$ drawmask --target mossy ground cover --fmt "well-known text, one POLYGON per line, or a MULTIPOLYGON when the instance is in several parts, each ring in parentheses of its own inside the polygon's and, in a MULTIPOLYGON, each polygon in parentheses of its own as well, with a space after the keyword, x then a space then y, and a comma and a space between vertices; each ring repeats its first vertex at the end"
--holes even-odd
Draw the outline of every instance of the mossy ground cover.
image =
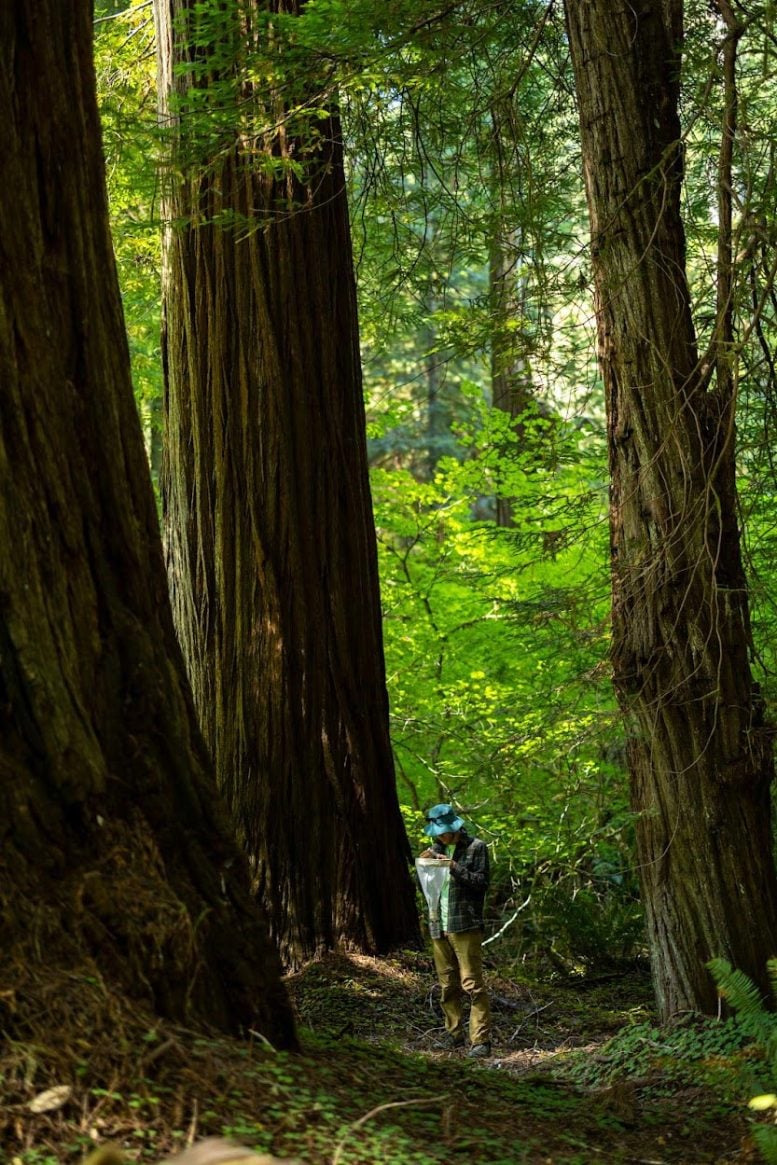
POLYGON ((123 1145, 128 1161, 152 1162, 195 1137, 224 1133, 262 1150, 324 1165, 431 1165, 455 1159, 493 1165, 589 1165, 595 1162, 654 1165, 755 1162, 749 1130, 741 1059, 751 1054, 732 1038, 694 1045, 694 1038, 656 1040, 650 1029, 650 984, 644 972, 633 967, 586 979, 530 982, 510 973, 490 973, 495 1022, 494 1057, 483 1063, 440 1049, 441 1029, 432 963, 424 954, 408 953, 386 960, 336 955, 310 964, 287 980, 299 1019, 301 1053, 277 1053, 255 1036, 246 1041, 210 1038, 151 1022, 140 1013, 116 1018, 115 1029, 92 1036, 87 1026, 70 1032, 70 1055, 43 1023, 35 1043, 5 1047, 0 1062, 0 1161, 25 1165, 76 1165, 92 1145, 109 1141, 123 1145), (33 1114, 28 1103, 42 1091, 57 1085, 70 1087, 66 1100, 55 1110, 33 1114))

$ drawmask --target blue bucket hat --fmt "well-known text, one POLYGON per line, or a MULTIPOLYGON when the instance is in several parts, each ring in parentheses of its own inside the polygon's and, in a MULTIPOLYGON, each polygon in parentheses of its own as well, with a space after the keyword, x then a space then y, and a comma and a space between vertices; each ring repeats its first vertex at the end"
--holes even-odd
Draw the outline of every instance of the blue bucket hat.
POLYGON ((464 825, 464 821, 456 812, 450 804, 438 804, 426 812, 427 824, 424 829, 425 834, 435 838, 446 833, 457 833, 464 825))

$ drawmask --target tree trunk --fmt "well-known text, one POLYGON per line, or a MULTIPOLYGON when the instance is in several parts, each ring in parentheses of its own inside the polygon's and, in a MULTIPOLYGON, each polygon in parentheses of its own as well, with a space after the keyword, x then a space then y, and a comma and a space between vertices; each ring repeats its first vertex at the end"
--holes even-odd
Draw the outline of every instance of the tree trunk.
MULTIPOLYGON (((496 93, 491 108, 491 195, 494 216, 489 248, 489 299, 491 342, 490 362, 492 405, 510 418, 510 435, 499 452, 505 461, 515 460, 525 451, 527 432, 526 420, 530 412, 550 420, 549 410, 536 396, 532 379, 530 356, 534 346, 528 323, 529 309, 527 279, 524 270, 527 244, 523 227, 516 222, 517 211, 525 204, 523 162, 519 148, 520 134, 515 95, 507 85, 508 93, 496 93)), ((505 528, 514 527, 514 500, 502 492, 496 496, 496 525, 505 528)))
POLYGON ((711 360, 699 360, 691 315, 680 204, 682 160, 678 106, 682 13, 680 0, 566 0, 567 21, 579 101, 584 167, 590 215, 600 361, 607 395, 611 490, 614 682, 631 730, 630 753, 634 809, 638 812, 638 854, 659 1011, 663 1018, 688 1008, 714 1012, 717 996, 704 965, 712 956, 723 956, 765 986, 765 961, 777 951, 777 890, 772 856, 769 793, 773 772, 771 740, 749 664, 749 609, 736 520, 733 403, 726 380, 709 389, 711 360))
MULTIPOLYGON (((388 725, 375 538, 369 489, 356 308, 340 129, 337 117, 318 106, 319 117, 296 138, 280 104, 220 65, 208 82, 181 71, 192 49, 182 31, 189 6, 176 0, 158 0, 156 6, 160 51, 160 102, 166 116, 177 117, 190 85, 219 107, 227 82, 240 92, 242 124, 280 121, 278 130, 239 137, 234 121, 211 150, 207 171, 178 154, 185 178, 169 184, 168 218, 182 225, 167 232, 164 276, 167 452, 163 499, 175 620, 190 672, 201 723, 215 757, 218 779, 237 818, 283 958, 293 963, 341 942, 374 953, 417 940, 418 921, 408 866, 409 849, 397 801, 388 725)), ((262 36, 260 7, 248 2, 240 10, 243 26, 223 33, 218 52, 235 60, 262 36)), ((178 120, 178 151, 197 133, 190 112, 178 120)))
MULTIPOLYGON (((505 237, 501 215, 491 242, 489 258, 489 279, 491 322, 491 371, 492 405, 509 416, 512 439, 499 452, 504 459, 518 458, 525 435, 523 418, 534 402, 530 365, 527 354, 528 343, 522 321, 519 330, 511 326, 517 309, 523 317, 522 303, 525 294, 515 273, 519 252, 514 240, 505 237)), ((500 493, 496 498, 496 525, 505 528, 513 527, 513 499, 500 493)))
MULTIPOLYGON (((430 275, 423 300, 423 312, 426 317, 419 334, 419 345, 423 353, 423 366, 426 397, 425 457, 419 468, 420 480, 433 481, 438 465, 450 436, 450 421, 444 402, 444 363, 439 348, 439 338, 435 320, 435 313, 440 306, 434 275, 430 275)), ((434 238, 430 227, 430 238, 434 238)))
POLYGON ((91 4, 86 0, 8 0, 0 16, 0 324, 0 998, 16 1000, 2 1027, 23 1035, 35 992, 45 991, 47 968, 71 973, 69 992, 88 976, 147 1003, 169 1018, 205 1021, 229 1030, 255 1026, 276 1045, 294 1044, 291 1014, 264 920, 248 895, 248 878, 207 761, 174 633, 154 501, 130 380, 129 359, 110 239, 91 49, 91 4))

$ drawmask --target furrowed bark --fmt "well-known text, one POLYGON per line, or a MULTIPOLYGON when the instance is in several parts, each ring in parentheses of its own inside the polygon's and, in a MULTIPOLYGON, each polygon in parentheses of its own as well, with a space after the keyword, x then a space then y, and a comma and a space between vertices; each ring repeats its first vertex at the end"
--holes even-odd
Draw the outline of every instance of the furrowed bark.
POLYGON ((685 266, 685 242, 680 205, 683 163, 678 104, 683 5, 677 0, 566 0, 567 23, 577 86, 591 233, 600 360, 607 398, 611 489, 614 683, 631 732, 630 757, 633 803, 638 813, 638 855, 659 1012, 663 1018, 687 1009, 715 1012, 717 995, 704 963, 721 955, 766 987, 766 960, 777 952, 777 893, 771 847, 769 788, 773 775, 771 735, 751 672, 748 598, 736 518, 734 412, 730 377, 720 376, 710 389, 712 370, 697 352, 685 266))
MULTIPOLYGON (((409 850, 397 802, 388 727, 375 537, 368 480, 356 304, 340 130, 336 113, 315 99, 319 116, 303 131, 287 125, 285 104, 265 88, 238 83, 244 116, 257 128, 258 150, 251 152, 237 129, 225 129, 219 149, 204 168, 179 162, 184 178, 169 183, 165 272, 165 327, 167 454, 163 490, 169 569, 177 627, 192 680, 202 726, 215 758, 219 783, 236 815, 281 954, 291 964, 341 943, 374 953, 417 941, 418 923, 408 868, 409 850)), ((179 152, 193 121, 181 108, 187 86, 200 83, 173 70, 190 52, 182 28, 189 4, 157 2, 160 49, 160 99, 165 115, 177 119, 179 152)), ((263 7, 248 2, 235 8, 242 20, 223 33, 219 65, 203 86, 214 88, 239 75, 244 45, 269 34, 261 21, 263 7)))
POLYGON ((172 620, 155 505, 130 381, 129 358, 110 239, 92 58, 91 5, 84 0, 70 2, 9 0, 0 13, 0 452, 0 971, 14 1005, 2 1022, 12 1032, 24 1014, 19 985, 51 967, 102 976, 112 989, 146 1002, 161 1015, 233 1031, 254 1026, 278 1046, 294 1045, 293 1020, 264 920, 250 896, 248 878, 200 736, 172 620))

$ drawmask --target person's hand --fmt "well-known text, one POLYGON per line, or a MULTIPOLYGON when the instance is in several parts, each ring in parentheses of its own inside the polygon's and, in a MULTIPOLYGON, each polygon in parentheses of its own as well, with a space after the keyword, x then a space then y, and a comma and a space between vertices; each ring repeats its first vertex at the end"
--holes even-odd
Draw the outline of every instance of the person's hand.
POLYGON ((433 858, 439 856, 436 852, 431 849, 425 849, 419 856, 422 858, 433 858))

